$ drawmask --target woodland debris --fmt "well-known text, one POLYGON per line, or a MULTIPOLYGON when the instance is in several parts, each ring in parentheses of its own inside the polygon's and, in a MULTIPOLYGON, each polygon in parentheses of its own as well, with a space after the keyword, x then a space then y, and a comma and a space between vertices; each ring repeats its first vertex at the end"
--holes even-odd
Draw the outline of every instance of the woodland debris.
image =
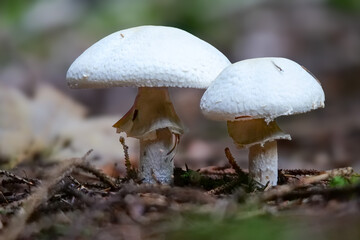
POLYGON ((103 173, 99 170, 91 166, 90 164, 86 163, 79 163, 74 167, 78 168, 82 169, 82 170, 90 173, 97 177, 100 181, 108 185, 113 189, 117 188, 114 182, 111 177, 103 173))
POLYGON ((360 196, 360 184, 355 184, 357 185, 352 185, 343 187, 329 188, 305 189, 295 190, 291 192, 285 193, 281 196, 282 201, 283 200, 290 200, 307 198, 316 195, 320 195, 327 199, 325 200, 338 199, 345 199, 349 197, 349 196, 356 195, 360 196))
POLYGON ((212 195, 218 195, 222 193, 229 192, 231 192, 237 186, 239 186, 239 182, 238 179, 233 179, 233 180, 222 185, 218 187, 211 190, 207 191, 207 194, 212 195))
POLYGON ((173 187, 166 185, 157 185, 143 184, 139 185, 131 184, 125 184, 116 194, 124 197, 128 194, 132 194, 136 193, 140 194, 149 193, 154 193, 163 195, 170 199, 174 200, 178 202, 189 202, 205 204, 208 203, 213 203, 217 200, 215 198, 208 195, 205 192, 190 188, 182 187, 173 187))
POLYGON ((324 171, 321 171, 313 169, 279 169, 279 171, 283 173, 283 174, 296 176, 313 175, 318 175, 324 173, 324 171))
POLYGON ((236 172, 239 175, 243 176, 247 176, 243 171, 238 165, 235 160, 235 159, 232 155, 229 148, 227 148, 229 147, 225 148, 225 154, 230 164, 236 172))
MULTIPOLYGON (((214 178, 203 171, 194 171, 186 167, 186 171, 179 169, 175 177, 186 181, 181 187, 175 186, 140 184, 131 179, 121 178, 115 180, 89 164, 85 160, 89 153, 80 159, 71 159, 59 165, 53 166, 45 172, 47 176, 38 187, 30 185, 3 185, 4 195, 0 195, 0 201, 4 214, 0 215, 0 220, 4 225, 0 239, 13 239, 31 236, 37 237, 43 234, 55 239, 57 234, 54 230, 66 217, 65 230, 66 234, 80 234, 85 227, 91 229, 99 224, 110 224, 112 230, 116 226, 120 227, 131 226, 140 228, 152 226, 155 221, 167 221, 168 214, 179 217, 188 211, 196 213, 207 211, 215 215, 232 205, 229 214, 238 214, 242 220, 267 214, 269 209, 274 209, 278 212, 288 208, 281 208, 283 202, 274 200, 298 200, 293 202, 292 208, 305 204, 313 199, 321 199, 321 203, 331 200, 347 200, 360 196, 360 185, 350 184, 340 188, 330 187, 329 179, 337 176, 341 176, 347 179, 354 176, 352 168, 336 169, 317 173, 312 170, 285 170, 285 173, 304 174, 294 178, 292 183, 277 186, 266 191, 257 187, 257 194, 251 193, 251 179, 247 178, 247 173, 233 163, 231 171, 228 167, 212 167, 207 170, 221 173, 214 178), (217 209, 217 205, 228 206, 221 210, 217 209), (251 209, 247 209, 248 203, 252 205, 251 209), (243 173, 247 179, 241 178, 243 173), (49 223, 48 219, 52 219, 53 223, 49 223), (31 192, 25 187, 31 187, 31 192), (114 184, 113 188, 108 181, 114 184)), ((12 179, 9 174, 4 172, 2 177, 12 179)), ((231 161, 235 161, 230 152, 226 152, 231 161)), ((107 231, 100 228, 102 232, 107 231)))
POLYGON ((280 199, 284 196, 292 192, 297 189, 305 187, 311 184, 313 184, 322 181, 327 180, 332 177, 339 176, 349 176, 353 173, 353 169, 350 167, 346 167, 348 168, 342 168, 325 171, 324 173, 318 175, 307 177, 305 177, 296 182, 291 184, 281 185, 278 186, 268 191, 264 192, 262 196, 261 197, 262 201, 269 201, 273 200, 280 199))
POLYGON ((38 187, 30 197, 24 201, 22 208, 24 210, 20 212, 9 221, 8 227, 4 230, 0 236, 0 239, 9 240, 13 240, 17 239, 19 235, 25 227, 27 222, 29 218, 37 207, 42 203, 48 199, 48 195, 51 188, 61 180, 64 176, 69 174, 74 168, 78 164, 84 161, 87 156, 92 152, 90 151, 81 158, 75 158, 64 161, 59 164, 61 166, 57 166, 48 172, 49 177, 47 181, 43 181, 42 185, 38 187))
POLYGON ((0 170, 0 175, 3 175, 12 179, 12 181, 9 181, 3 180, 2 184, 13 183, 19 183, 26 184, 30 186, 35 186, 40 183, 39 182, 39 181, 35 179, 29 179, 18 176, 13 173, 10 172, 5 170, 0 170))
POLYGON ((222 167, 214 166, 210 166, 212 167, 206 167, 199 170, 201 171, 199 171, 201 174, 211 176, 211 175, 216 176, 225 176, 223 175, 230 176, 236 176, 237 174, 233 168, 231 167, 226 166, 222 167))
POLYGON ((128 151, 129 147, 127 146, 125 142, 125 138, 121 136, 119 140, 120 142, 123 147, 124 154, 125 160, 126 174, 126 178, 136 180, 138 178, 137 173, 137 172, 133 166, 132 165, 130 161, 130 159, 128 151))

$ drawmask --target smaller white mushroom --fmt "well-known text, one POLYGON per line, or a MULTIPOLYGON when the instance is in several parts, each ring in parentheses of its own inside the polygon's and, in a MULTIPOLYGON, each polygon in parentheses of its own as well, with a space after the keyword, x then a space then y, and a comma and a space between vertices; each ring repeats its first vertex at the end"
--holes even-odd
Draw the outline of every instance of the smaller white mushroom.
POLYGON ((200 106, 204 115, 214 120, 227 121, 228 131, 237 146, 249 148, 249 174, 257 181, 263 184, 270 182, 271 186, 277 184, 278 159, 276 139, 286 139, 291 140, 290 135, 286 134, 279 128, 274 119, 283 115, 289 115, 307 112, 324 106, 325 97, 320 83, 308 70, 291 60, 283 58, 258 58, 237 62, 224 69, 206 91, 202 97, 200 106))

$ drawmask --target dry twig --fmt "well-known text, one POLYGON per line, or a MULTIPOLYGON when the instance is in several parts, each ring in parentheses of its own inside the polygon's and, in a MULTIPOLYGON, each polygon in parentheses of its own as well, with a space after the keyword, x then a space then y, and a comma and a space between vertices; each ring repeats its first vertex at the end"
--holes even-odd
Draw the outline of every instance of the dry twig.
POLYGON ((224 167, 217 167, 211 166, 213 167, 207 167, 200 169, 200 173, 204 175, 225 176, 237 176, 237 174, 233 168, 231 167, 226 166, 224 167))
POLYGON ((124 154, 125 158, 126 176, 127 179, 137 179, 137 175, 136 171, 133 167, 130 161, 130 159, 128 151, 129 147, 127 146, 125 142, 125 138, 121 136, 119 140, 123 147, 124 154))
POLYGON ((291 200, 303 198, 307 198, 311 196, 318 195, 320 195, 329 200, 332 199, 341 199, 346 198, 354 194, 360 195, 360 184, 356 184, 358 185, 354 185, 338 188, 328 188, 314 189, 296 190, 291 192, 285 193, 281 196, 282 201, 283 200, 291 200))
MULTIPOLYGON (((0 170, 0 175, 3 175, 12 179, 13 181, 13 183, 21 183, 26 184, 30 186, 34 186, 39 183, 38 182, 37 180, 31 179, 23 178, 12 173, 8 171, 4 170, 0 170)), ((9 183, 9 181, 6 181, 6 183, 9 183)))
POLYGON ((213 203, 217 200, 204 192, 195 189, 180 187, 173 187, 165 185, 155 185, 145 184, 137 185, 128 183, 130 184, 126 184, 114 195, 115 199, 120 199, 124 198, 127 194, 148 193, 155 193, 160 194, 168 198, 178 202, 190 202, 206 204, 207 203, 213 203))
POLYGON ((125 163, 127 174, 132 168, 132 167, 129 156, 128 152, 128 148, 129 148, 125 143, 125 138, 121 136, 119 140, 121 144, 123 147, 124 154, 125 158, 125 163))
POLYGON ((324 172, 313 169, 280 169, 279 171, 283 173, 285 175, 301 176, 310 175, 318 175, 324 173, 324 172))
POLYGON ((98 183, 89 183, 85 182, 83 183, 82 183, 85 187, 90 188, 105 189, 109 188, 108 187, 108 185, 106 185, 98 183))
POLYGON ((97 177, 100 181, 108 185, 113 189, 116 189, 116 186, 113 180, 108 176, 100 171, 101 170, 96 169, 90 165, 86 163, 80 163, 75 165, 77 166, 75 167, 82 169, 82 170, 90 173, 97 177))
POLYGON ((237 179, 235 179, 231 181, 222 185, 211 190, 206 192, 208 194, 212 195, 216 195, 227 192, 227 191, 232 190, 235 186, 239 184, 239 180, 237 179))
POLYGON ((348 176, 352 174, 354 170, 350 167, 346 167, 348 168, 342 168, 325 171, 324 173, 314 176, 309 177, 305 177, 301 179, 297 182, 292 184, 280 185, 273 189, 263 193, 262 198, 261 196, 262 201, 269 201, 282 198, 284 196, 292 192, 297 189, 307 186, 311 184, 326 180, 327 180, 332 177, 339 176, 348 176))
POLYGON ((157 184, 161 184, 161 183, 157 178, 152 168, 151 171, 151 175, 153 179, 157 184))
POLYGON ((238 165, 235 160, 235 159, 232 155, 229 148, 225 148, 225 154, 230 164, 239 175, 242 174, 240 175, 245 175, 245 174, 242 170, 238 165))

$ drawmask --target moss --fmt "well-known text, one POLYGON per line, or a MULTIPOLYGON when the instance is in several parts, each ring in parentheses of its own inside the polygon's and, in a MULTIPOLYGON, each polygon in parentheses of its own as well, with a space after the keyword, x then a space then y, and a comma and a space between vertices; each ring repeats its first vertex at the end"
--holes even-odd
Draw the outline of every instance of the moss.
POLYGON ((330 181, 329 185, 331 186, 329 187, 342 187, 354 184, 360 184, 360 175, 358 174, 353 174, 353 175, 349 177, 337 176, 333 177, 330 181))

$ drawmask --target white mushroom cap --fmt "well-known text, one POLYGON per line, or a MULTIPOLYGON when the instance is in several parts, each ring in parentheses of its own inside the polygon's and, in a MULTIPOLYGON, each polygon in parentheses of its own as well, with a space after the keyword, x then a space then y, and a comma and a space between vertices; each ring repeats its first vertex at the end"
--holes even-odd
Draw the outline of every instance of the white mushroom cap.
POLYGON ((230 64, 229 60, 219 51, 211 45, 187 32, 173 27, 155 26, 142 26, 118 31, 102 39, 86 50, 83 54, 78 57, 70 67, 66 76, 68 84, 71 88, 94 88, 134 86, 137 87, 179 87, 206 88, 224 68, 230 64))
POLYGON ((268 122, 279 116, 296 114, 306 112, 320 107, 324 107, 325 96, 319 81, 309 72, 305 68, 294 62, 288 59, 282 58, 259 58, 241 61, 231 65, 222 71, 218 77, 211 84, 202 97, 200 106, 204 115, 214 120, 229 121, 263 118, 268 122))

